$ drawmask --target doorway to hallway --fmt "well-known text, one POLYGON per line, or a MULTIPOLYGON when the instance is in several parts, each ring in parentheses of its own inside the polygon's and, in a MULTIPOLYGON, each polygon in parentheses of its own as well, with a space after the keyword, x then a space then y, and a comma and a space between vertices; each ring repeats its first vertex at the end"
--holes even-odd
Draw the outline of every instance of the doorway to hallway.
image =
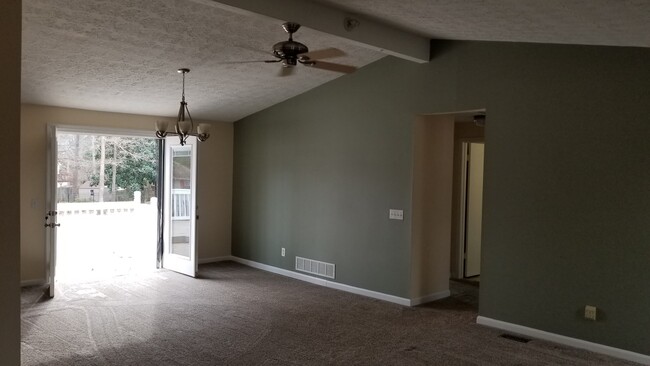
MULTIPOLYGON (((475 122, 480 119, 484 121, 484 109, 471 111, 425 115, 417 116, 414 126, 412 213, 412 288, 411 297, 416 302, 429 301, 449 296, 449 279, 462 279, 480 274, 481 244, 469 248, 468 253, 473 261, 465 276, 465 251, 467 201, 483 201, 480 197, 474 197, 470 200, 461 191, 466 188, 468 173, 466 160, 470 155, 462 152, 465 143, 484 143, 484 124, 475 122)), ((470 237, 480 238, 483 234, 480 228, 470 232, 470 237)), ((481 216, 482 208, 474 205, 471 210, 481 216)), ((476 222, 476 215, 468 217, 472 223, 476 222)))

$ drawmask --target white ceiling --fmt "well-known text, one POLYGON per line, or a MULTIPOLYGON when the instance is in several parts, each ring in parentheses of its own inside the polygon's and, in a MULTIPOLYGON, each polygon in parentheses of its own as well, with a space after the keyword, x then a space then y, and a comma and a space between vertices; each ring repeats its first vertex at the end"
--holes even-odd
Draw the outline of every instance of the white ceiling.
MULTIPOLYGON (((193 69, 187 77, 186 96, 192 116, 197 119, 233 121, 304 92, 340 76, 336 73, 301 67, 290 77, 278 77, 279 64, 232 62, 271 59, 269 49, 275 43, 286 39, 280 20, 216 6, 212 0, 113 0, 23 0, 23 51, 22 102, 96 110, 155 115, 175 116, 180 99, 181 77, 175 70, 181 66, 193 69)), ((650 47, 650 0, 630 0, 477 0, 467 1, 445 0, 323 0, 318 2, 367 17, 428 38, 584 44, 650 47)), ((347 55, 330 61, 361 67, 384 56, 377 48, 309 28, 307 23, 294 37, 312 50, 333 47, 343 50, 347 55)), ((295 0, 273 0, 279 4, 295 0)), ((314 2, 300 0, 305 7, 314 2)))

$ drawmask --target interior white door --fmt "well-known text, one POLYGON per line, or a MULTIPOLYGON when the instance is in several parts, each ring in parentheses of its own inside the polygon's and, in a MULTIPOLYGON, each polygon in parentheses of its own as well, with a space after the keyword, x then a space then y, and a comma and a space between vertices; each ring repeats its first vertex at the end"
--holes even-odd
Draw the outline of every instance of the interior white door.
POLYGON ((193 137, 188 137, 186 144, 182 147, 177 136, 165 138, 164 180, 164 196, 163 213, 164 217, 163 242, 163 257, 162 264, 164 268, 195 277, 198 272, 196 230, 196 182, 197 160, 197 139, 193 137))
POLYGON ((56 132, 56 126, 52 125, 48 125, 47 130, 47 141, 46 182, 45 223, 44 227, 46 232, 46 259, 47 263, 46 270, 46 276, 49 288, 49 296, 54 298, 56 280, 55 275, 56 269, 57 235, 56 231, 58 226, 57 219, 57 152, 58 146, 56 132))
POLYGON ((467 198, 466 221, 466 241, 464 275, 466 277, 480 276, 481 254, 482 220, 483 186, 484 156, 484 143, 469 143, 469 159, 467 179, 467 198))

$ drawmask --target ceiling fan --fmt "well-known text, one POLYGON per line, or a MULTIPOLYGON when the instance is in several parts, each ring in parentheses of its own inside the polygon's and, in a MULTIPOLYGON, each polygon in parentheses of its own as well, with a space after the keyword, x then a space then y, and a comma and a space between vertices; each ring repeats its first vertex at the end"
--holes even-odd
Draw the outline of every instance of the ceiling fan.
POLYGON ((334 48, 324 49, 310 52, 307 46, 299 42, 293 40, 293 35, 300 28, 300 24, 293 22, 287 22, 281 25, 285 31, 289 34, 289 40, 278 42, 273 46, 272 53, 277 59, 262 61, 266 63, 281 63, 283 67, 280 72, 279 76, 285 76, 289 75, 294 71, 294 67, 300 64, 314 68, 343 73, 353 73, 357 68, 353 66, 321 61, 321 59, 332 58, 345 55, 344 51, 334 48))

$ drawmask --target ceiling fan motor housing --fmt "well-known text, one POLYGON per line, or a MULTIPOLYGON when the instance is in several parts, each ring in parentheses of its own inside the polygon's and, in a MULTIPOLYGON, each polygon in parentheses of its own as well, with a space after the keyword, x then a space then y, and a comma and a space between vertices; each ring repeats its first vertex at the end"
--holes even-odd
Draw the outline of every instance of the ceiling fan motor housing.
POLYGON ((277 57, 283 60, 286 60, 288 65, 296 65, 297 58, 301 54, 307 53, 309 50, 304 44, 291 40, 276 43, 273 47, 273 54, 277 57))

